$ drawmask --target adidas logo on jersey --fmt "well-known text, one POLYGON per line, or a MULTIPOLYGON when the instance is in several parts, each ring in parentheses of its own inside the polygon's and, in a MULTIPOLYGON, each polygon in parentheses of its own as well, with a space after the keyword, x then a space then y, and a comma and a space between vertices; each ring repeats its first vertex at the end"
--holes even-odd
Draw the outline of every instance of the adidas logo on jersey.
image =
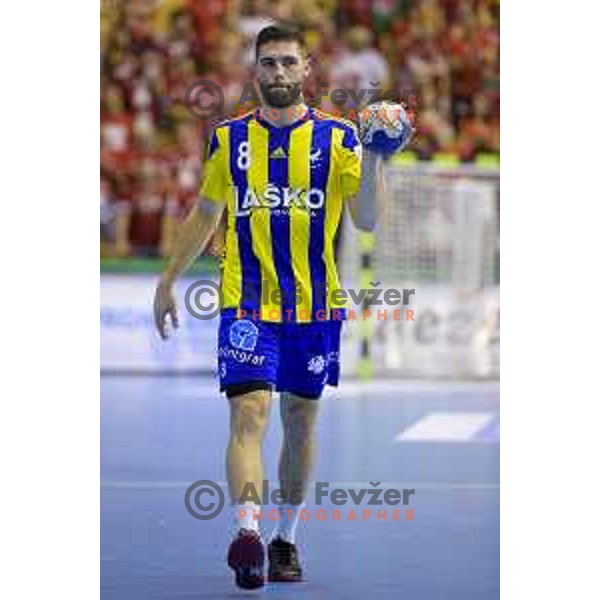
POLYGON ((270 158, 275 159, 280 159, 287 158, 287 156, 283 148, 282 147, 278 147, 270 154, 270 158))

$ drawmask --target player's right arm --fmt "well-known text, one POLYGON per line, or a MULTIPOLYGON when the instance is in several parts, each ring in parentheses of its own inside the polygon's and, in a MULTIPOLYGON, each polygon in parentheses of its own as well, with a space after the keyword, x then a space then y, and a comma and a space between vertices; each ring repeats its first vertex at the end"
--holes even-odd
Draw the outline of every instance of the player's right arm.
POLYGON ((167 336, 167 316, 171 321, 173 327, 178 328, 178 319, 176 303, 172 288, 174 283, 185 271, 196 257, 202 252, 217 229, 221 215, 226 204, 225 157, 220 150, 216 132, 214 132, 205 162, 203 180, 198 201, 180 227, 170 258, 157 286, 154 299, 154 319, 158 332, 164 340, 167 336))
POLYGON ((154 301, 154 315, 155 323, 159 333, 163 339, 167 338, 166 319, 168 315, 173 326, 178 328, 178 320, 176 304, 172 288, 174 283, 186 270, 192 262, 204 249, 215 232, 225 203, 217 204, 205 198, 201 197, 180 227, 173 251, 156 289, 154 301))

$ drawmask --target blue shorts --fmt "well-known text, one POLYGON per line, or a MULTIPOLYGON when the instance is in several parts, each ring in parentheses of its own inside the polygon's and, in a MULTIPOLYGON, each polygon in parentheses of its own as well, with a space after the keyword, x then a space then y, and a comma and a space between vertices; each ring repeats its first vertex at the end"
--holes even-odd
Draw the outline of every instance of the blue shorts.
POLYGON ((310 323, 296 323, 290 322, 276 323, 247 319, 238 319, 235 314, 222 313, 220 320, 218 342, 218 369, 220 380, 220 389, 230 396, 258 389, 273 389, 280 392, 289 392, 311 399, 319 399, 326 385, 338 386, 339 376, 340 337, 342 320, 319 321, 310 323))

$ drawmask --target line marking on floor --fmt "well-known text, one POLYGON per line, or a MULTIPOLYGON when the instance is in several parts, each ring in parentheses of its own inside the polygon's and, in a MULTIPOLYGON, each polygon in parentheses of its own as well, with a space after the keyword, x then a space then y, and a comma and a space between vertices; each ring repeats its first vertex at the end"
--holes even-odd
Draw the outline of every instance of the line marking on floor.
MULTIPOLYGON (((499 395, 499 385, 497 381, 466 382, 443 382, 412 380, 385 380, 366 382, 356 381, 348 382, 343 380, 339 388, 326 388, 323 395, 323 399, 336 400, 347 398, 368 397, 369 401, 387 397, 390 393, 399 394, 439 393, 441 391, 447 394, 490 394, 499 395)), ((202 395, 216 398, 220 396, 216 382, 207 381, 206 378, 198 378, 191 388, 174 388, 169 396, 183 399, 198 398, 202 395)))
MULTIPOLYGON (((383 489, 421 489, 447 491, 452 490, 498 490, 501 484, 492 482, 416 482, 381 482, 377 487, 383 489)), ((147 481, 107 480, 101 482, 101 488, 116 490, 132 490, 139 489, 148 490, 152 489, 159 490, 186 489, 194 482, 174 481, 147 481)), ((329 483, 331 488, 354 488, 359 489, 372 487, 368 481, 360 482, 338 481, 329 483)), ((226 489, 227 485, 226 481, 215 481, 221 488, 226 489)))
POLYGON ((472 441, 475 436, 496 418, 496 412, 463 412, 435 411, 428 414, 396 435, 394 439, 395 442, 465 442, 472 441))

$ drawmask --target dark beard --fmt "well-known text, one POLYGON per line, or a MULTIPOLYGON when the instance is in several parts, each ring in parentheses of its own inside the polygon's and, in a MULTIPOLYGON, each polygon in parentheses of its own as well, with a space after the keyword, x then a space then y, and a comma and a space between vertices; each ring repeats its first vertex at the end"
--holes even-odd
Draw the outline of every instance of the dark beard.
POLYGON ((286 108, 300 103, 301 99, 301 84, 299 83, 292 84, 292 86, 288 88, 271 89, 268 84, 261 82, 259 84, 263 98, 267 105, 279 108, 286 108))

